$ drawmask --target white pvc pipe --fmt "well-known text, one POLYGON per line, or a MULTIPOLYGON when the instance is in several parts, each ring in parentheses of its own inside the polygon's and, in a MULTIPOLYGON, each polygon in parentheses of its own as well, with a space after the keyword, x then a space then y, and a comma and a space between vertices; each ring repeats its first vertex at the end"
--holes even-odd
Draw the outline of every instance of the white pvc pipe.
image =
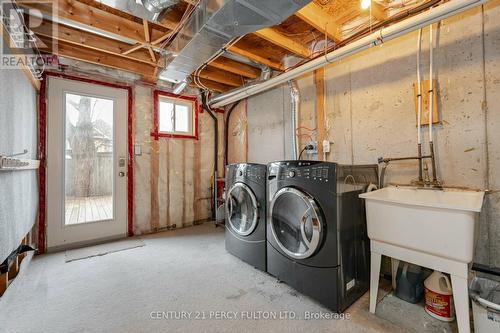
POLYGON ((433 33, 433 29, 432 24, 430 24, 429 29, 429 67, 430 65, 429 72, 429 142, 433 142, 433 93, 434 95, 433 88, 433 33))
POLYGON ((326 65, 331 62, 337 61, 357 53, 414 31, 474 7, 488 2, 490 0, 453 0, 432 8, 427 11, 404 20, 370 34, 329 53, 322 57, 317 58, 287 72, 285 72, 265 82, 247 87, 240 88, 217 96, 211 99, 208 103, 213 107, 221 107, 264 91, 298 77, 305 73, 311 72, 326 65))
POLYGON ((420 29, 418 34, 417 49, 417 119, 418 129, 417 140, 418 144, 421 144, 421 126, 422 106, 422 96, 421 81, 420 64, 421 44, 422 33, 422 29, 420 29))

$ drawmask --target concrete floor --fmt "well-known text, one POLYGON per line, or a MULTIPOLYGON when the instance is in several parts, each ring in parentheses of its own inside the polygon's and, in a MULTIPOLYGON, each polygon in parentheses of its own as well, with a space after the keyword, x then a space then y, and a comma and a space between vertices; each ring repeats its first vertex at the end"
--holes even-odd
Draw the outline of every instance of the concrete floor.
POLYGON ((401 328, 368 312, 368 294, 346 311, 350 319, 304 319, 307 311, 316 315, 329 314, 328 310, 268 275, 246 264, 225 252, 223 229, 206 224, 199 226, 142 237, 146 246, 82 260, 66 263, 64 252, 34 257, 27 266, 24 262, 21 272, 0 300, 0 332, 155 332, 254 332, 261 331, 284 332, 402 332, 401 328), (263 316, 274 314, 288 317, 295 315, 296 319, 248 319, 259 314, 263 316), (217 317, 234 313, 237 319, 221 319, 217 317), (199 319, 172 318, 183 315, 199 319))

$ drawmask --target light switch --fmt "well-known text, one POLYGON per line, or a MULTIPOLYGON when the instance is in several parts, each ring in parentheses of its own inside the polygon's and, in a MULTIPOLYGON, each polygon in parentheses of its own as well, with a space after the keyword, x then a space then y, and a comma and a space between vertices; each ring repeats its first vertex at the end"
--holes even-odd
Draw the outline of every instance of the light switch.
POLYGON ((134 153, 137 157, 138 156, 142 155, 141 146, 140 144, 135 144, 134 147, 134 153))

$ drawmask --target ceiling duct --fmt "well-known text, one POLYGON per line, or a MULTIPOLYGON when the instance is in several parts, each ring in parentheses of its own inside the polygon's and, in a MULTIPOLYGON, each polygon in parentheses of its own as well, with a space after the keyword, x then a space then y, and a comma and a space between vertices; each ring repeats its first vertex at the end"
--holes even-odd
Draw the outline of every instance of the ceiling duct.
POLYGON ((168 48, 170 55, 166 60, 167 67, 160 73, 160 78, 166 80, 177 83, 183 81, 201 65, 207 61, 226 44, 235 38, 271 26, 278 24, 309 3, 311 0, 282 0, 278 1, 260 0, 201 0, 200 4, 168 48))
POLYGON ((145 19, 149 21, 156 22, 163 11, 177 4, 180 0, 98 0, 103 4, 109 6, 127 13, 140 18, 145 19))

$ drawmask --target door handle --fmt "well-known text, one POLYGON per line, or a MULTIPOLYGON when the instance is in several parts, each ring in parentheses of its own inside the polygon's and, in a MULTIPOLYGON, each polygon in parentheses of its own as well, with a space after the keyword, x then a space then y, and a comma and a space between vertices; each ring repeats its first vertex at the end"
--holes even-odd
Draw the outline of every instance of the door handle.
POLYGON ((119 178, 120 177, 124 177, 125 176, 125 172, 121 171, 118 173, 119 178))

